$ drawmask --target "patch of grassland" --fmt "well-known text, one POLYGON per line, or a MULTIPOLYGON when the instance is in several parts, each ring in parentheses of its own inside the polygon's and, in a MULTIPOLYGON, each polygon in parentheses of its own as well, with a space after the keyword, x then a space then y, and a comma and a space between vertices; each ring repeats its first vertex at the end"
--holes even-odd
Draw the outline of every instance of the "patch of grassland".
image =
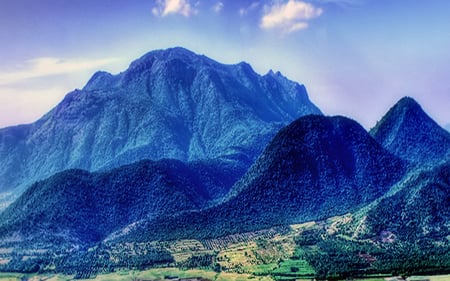
POLYGON ((145 271, 139 272, 137 275, 138 278, 143 279, 163 279, 168 276, 182 278, 187 278, 200 277, 211 280, 214 280, 217 273, 213 271, 201 270, 196 269, 190 270, 182 270, 175 268, 160 268, 158 269, 152 269, 145 271))
POLYGON ((274 270, 273 269, 273 274, 283 275, 302 276, 311 276, 315 274, 314 270, 309 263, 305 260, 300 259, 296 260, 290 259, 291 260, 284 261, 279 264, 279 267, 274 270))
POLYGON ((278 268, 274 269, 271 274, 277 280, 295 280, 299 278, 313 278, 315 274, 314 270, 306 260, 298 259, 291 259, 284 261, 279 264, 278 268))
POLYGON ((219 274, 216 277, 215 281, 245 281, 253 279, 257 280, 253 276, 249 274, 246 274, 230 273, 223 272, 219 274))
POLYGON ((5 281, 13 281, 20 280, 20 277, 24 275, 22 274, 6 273, 0 273, 0 280, 5 281))
POLYGON ((434 276, 421 276, 421 280, 427 279, 431 281, 449 281, 450 279, 450 275, 438 275, 434 276))
POLYGON ((23 278, 21 277, 27 276, 28 280, 31 281, 38 281, 42 280, 49 281, 66 281, 73 280, 72 276, 56 275, 51 275, 47 274, 41 275, 31 274, 33 275, 28 275, 16 273, 0 273, 0 280, 3 281, 19 281, 23 278))
POLYGON ((244 267, 244 271, 247 272, 254 273, 252 274, 259 276, 264 275, 268 275, 279 265, 276 263, 270 263, 268 264, 263 264, 247 266, 244 267))
POLYGON ((374 277, 370 278, 364 278, 362 279, 358 278, 352 280, 356 281, 387 281, 382 277, 374 277))
POLYGON ((217 257, 217 261, 224 269, 229 270, 234 270, 238 269, 242 270, 244 267, 253 265, 257 263, 257 258, 254 251, 255 251, 257 247, 255 242, 248 243, 241 243, 230 246, 229 248, 220 252, 217 257))

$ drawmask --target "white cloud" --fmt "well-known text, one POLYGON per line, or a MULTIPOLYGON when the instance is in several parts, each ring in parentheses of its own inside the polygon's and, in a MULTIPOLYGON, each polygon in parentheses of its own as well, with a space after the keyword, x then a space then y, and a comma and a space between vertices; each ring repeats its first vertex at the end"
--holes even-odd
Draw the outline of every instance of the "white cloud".
POLYGON ((194 8, 192 6, 188 0, 157 0, 157 7, 152 8, 152 13, 156 16, 161 16, 163 17, 172 14, 179 14, 188 17, 199 12, 194 8))
POLYGON ((115 66, 120 60, 112 58, 94 60, 80 59, 63 59, 48 57, 41 57, 24 62, 22 66, 15 69, 4 70, 0 69, 0 105, 5 105, 0 112, 0 128, 10 125, 33 122, 58 103, 63 98, 65 94, 74 89, 82 87, 85 82, 91 77, 92 73, 100 68, 115 66))
POLYGON ((0 128, 13 125, 29 123, 33 122, 42 116, 63 99, 64 95, 71 90, 58 84, 56 85, 47 85, 46 89, 36 88, 20 87, 20 88, 0 86, 0 104, 5 105, 0 112, 0 128))
POLYGON ((239 14, 240 16, 244 16, 248 14, 250 12, 256 9, 260 6, 260 3, 258 2, 255 2, 251 3, 248 7, 242 8, 239 10, 239 14))
POLYGON ((223 2, 220 1, 216 3, 213 7, 214 12, 218 13, 221 12, 224 6, 223 2))
POLYGON ((306 22, 299 22, 292 24, 287 30, 288 34, 289 33, 296 31, 301 30, 308 28, 308 23, 306 22))
POLYGON ((40 57, 42 58, 37 58, 27 61, 25 65, 22 69, 15 71, 0 71, 0 85, 7 85, 19 83, 27 79, 64 74, 72 74, 76 72, 91 70, 107 64, 109 64, 117 60, 113 58, 100 59, 96 60, 78 60, 80 59, 67 60, 51 57, 40 57))
POLYGON ((260 27, 264 29, 281 29, 283 32, 288 33, 307 28, 308 26, 308 21, 321 15, 323 11, 321 8, 318 8, 309 3, 304 2, 295 0, 290 0, 284 4, 277 3, 271 6, 266 7, 266 11, 264 15, 261 20, 260 27))

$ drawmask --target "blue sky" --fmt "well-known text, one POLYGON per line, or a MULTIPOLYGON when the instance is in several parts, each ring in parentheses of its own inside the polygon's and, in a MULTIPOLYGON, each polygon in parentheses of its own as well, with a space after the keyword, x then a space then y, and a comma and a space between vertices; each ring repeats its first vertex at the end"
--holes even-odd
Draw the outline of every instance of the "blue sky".
POLYGON ((260 75, 270 70, 280 71, 289 78, 305 84, 311 98, 325 114, 349 116, 359 121, 367 128, 372 127, 399 98, 405 95, 413 96, 441 126, 450 122, 450 0, 285 0, 267 1, 245 0, 241 1, 219 0, 86 0, 6 0, 0 3, 0 127, 34 121, 58 103, 66 93, 76 88, 82 88, 93 73, 100 69, 115 73, 125 70, 130 62, 151 50, 178 46, 182 46, 224 63, 249 62, 260 75))

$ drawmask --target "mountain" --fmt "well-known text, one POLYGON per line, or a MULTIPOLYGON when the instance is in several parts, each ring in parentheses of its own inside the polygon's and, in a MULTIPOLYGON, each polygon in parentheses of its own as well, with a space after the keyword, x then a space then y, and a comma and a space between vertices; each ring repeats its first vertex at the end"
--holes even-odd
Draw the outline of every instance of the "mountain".
POLYGON ((410 178, 403 184, 404 188, 391 196, 384 198, 373 208, 366 213, 365 226, 367 232, 366 236, 376 236, 381 239, 389 234, 396 239, 404 240, 413 242, 418 240, 429 239, 434 242, 438 241, 447 242, 450 232, 450 162, 435 166, 431 169, 418 173, 410 178))
MULTIPOLYGON (((174 160, 143 161, 104 172, 69 170, 34 184, 22 196, 0 215, 0 246, 5 252, 0 254, 1 270, 26 272, 47 271, 62 272, 84 278, 117 269, 162 266, 225 268, 241 272, 243 266, 256 264, 254 275, 268 274, 296 279, 314 276, 321 278, 367 277, 382 273, 399 275, 448 273, 449 269, 450 161, 445 158, 419 165, 395 155, 386 149, 356 122, 348 118, 310 115, 298 119, 279 131, 248 171, 244 175, 245 165, 237 166, 235 162, 219 159, 185 162, 174 160), (307 273, 294 272, 292 268, 308 268, 307 273), (274 256, 274 249, 283 252, 283 256, 274 256), (233 259, 237 267, 228 267, 233 259), (269 268, 262 272, 259 267, 269 268)), ((401 132, 408 123, 405 116, 397 131, 401 132)), ((407 97, 398 104, 411 102, 407 97)), ((414 108, 414 103, 400 107, 414 108)), ((395 139, 399 144, 407 145, 400 139, 395 139)), ((423 156, 417 144, 417 155, 423 156)), ((433 143, 433 134, 426 140, 433 143)), ((417 128, 416 134, 425 134, 417 128)))
POLYGON ((322 219, 354 211, 378 198, 387 192, 393 184, 400 180, 405 172, 406 163, 385 150, 355 121, 342 117, 327 117, 311 115, 300 118, 279 132, 247 173, 236 183, 223 203, 205 210, 185 213, 154 220, 149 220, 124 237, 122 241, 144 241, 187 238, 206 238, 219 237, 230 234, 252 231, 269 227, 322 219))
POLYGON ((409 97, 404 97, 394 105, 369 133, 381 144, 381 145, 394 154, 415 164, 421 166, 435 164, 445 159, 450 159, 450 133, 442 128, 424 112, 420 105, 413 99, 409 97))
POLYGON ((342 117, 325 117, 318 115, 310 115, 299 119, 280 131, 274 138, 248 172, 238 181, 244 171, 237 173, 234 164, 225 165, 220 161, 205 161, 186 164, 178 160, 143 161, 104 172, 92 173, 80 170, 68 170, 34 184, 0 215, 0 229, 4 239, 18 234, 30 241, 54 240, 58 237, 64 237, 64 241, 82 245, 102 241, 108 237, 144 241, 187 238, 208 238, 261 229, 274 226, 320 219, 353 211, 371 202, 387 192, 404 174, 406 164, 385 150, 355 121, 342 117))
POLYGON ((204 208, 211 202, 223 196, 241 175, 233 173, 234 167, 230 168, 219 162, 209 161, 186 164, 178 160, 162 160, 156 161, 145 160, 105 172, 92 173, 82 170, 68 170, 36 183, 29 188, 0 215, 0 240, 6 241, 15 236, 15 243, 47 243, 55 247, 60 243, 64 245, 89 245, 103 240, 114 232, 139 222, 165 215, 204 208))
POLYGON ((385 274, 395 276, 400 276, 450 274, 450 246, 449 242, 450 228, 450 162, 433 167, 421 170, 415 169, 400 180, 388 193, 361 209, 354 212, 322 221, 305 224, 310 226, 309 230, 305 231, 295 239, 298 247, 295 251, 301 254, 296 259, 304 257, 321 277, 325 280, 336 279, 343 280, 349 276, 359 277, 385 274))
POLYGON ((248 64, 243 62, 235 65, 225 65, 182 48, 174 48, 150 52, 132 63, 126 71, 116 75, 103 72, 96 72, 83 89, 71 92, 53 109, 33 124, 0 129, 0 191, 5 195, 9 190, 16 194, 18 189, 23 189, 32 183, 64 170, 76 168, 90 171, 105 170, 144 159, 157 160, 167 158, 189 161, 208 159, 236 160, 249 166, 279 129, 300 116, 321 113, 309 100, 305 87, 271 71, 263 76, 257 75, 248 64))

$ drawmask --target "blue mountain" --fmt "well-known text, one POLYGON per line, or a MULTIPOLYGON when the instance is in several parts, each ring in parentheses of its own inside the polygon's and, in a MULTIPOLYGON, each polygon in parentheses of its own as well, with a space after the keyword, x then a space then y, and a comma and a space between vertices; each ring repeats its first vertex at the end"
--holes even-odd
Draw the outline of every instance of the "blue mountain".
MULTIPOLYGON (((367 233, 365 238, 371 238, 376 237, 381 240, 384 233, 390 233, 394 235, 395 239, 411 241, 427 240, 438 241, 448 245, 448 238, 450 234, 450 161, 416 173, 402 183, 403 188, 399 191, 391 195, 381 199, 377 204, 366 213, 364 224, 367 233)), ((450 255, 448 251, 446 255, 450 255)))
POLYGON ((343 117, 327 117, 316 115, 311 115, 300 118, 278 132, 261 155, 242 178, 233 186, 229 194, 222 203, 207 209, 190 212, 154 220, 148 220, 125 237, 124 241, 140 240, 144 241, 186 238, 207 238, 220 237, 235 233, 248 232, 275 226, 322 219, 355 211, 381 197, 396 183, 403 177, 406 171, 406 162, 390 153, 377 143, 356 121, 343 117))
POLYGON ((450 161, 450 133, 442 128, 424 112, 420 105, 412 98, 408 97, 404 97, 395 104, 376 125, 370 132, 370 133, 381 145, 394 154, 409 161, 416 166, 432 166, 443 161, 450 161))
POLYGON ((12 236, 21 237, 14 245, 27 242, 56 244, 59 238, 64 236, 63 245, 70 241, 74 244, 86 245, 102 241, 108 237, 117 237, 131 241, 146 241, 188 238, 210 238, 282 225, 326 218, 354 211, 381 197, 405 174, 405 162, 386 151, 356 122, 344 117, 325 117, 318 115, 309 115, 301 118, 280 130, 248 172, 238 181, 240 174, 233 174, 234 166, 221 166, 210 161, 185 164, 178 160, 143 161, 120 167, 104 173, 91 173, 80 170, 68 170, 34 184, 0 215, 0 239, 8 239, 12 236), (227 196, 226 194, 233 182, 237 182, 227 196))
POLYGON ((262 76, 254 72, 250 65, 244 62, 233 65, 225 65, 182 48, 153 51, 134 61, 125 72, 115 75, 104 72, 96 72, 83 89, 71 92, 53 109, 33 124, 5 128, 0 130, 0 189, 5 195, 9 190, 13 196, 30 184, 64 170, 76 168, 91 171, 106 170, 143 159, 157 160, 166 158, 177 159, 185 162, 206 159, 219 159, 223 161, 232 161, 249 166, 279 129, 300 116, 320 113, 319 109, 310 102, 305 87, 284 77, 279 73, 270 72, 262 76))
POLYGON ((212 202, 225 195, 231 185, 241 176, 234 173, 234 168, 217 161, 200 161, 187 164, 177 160, 165 159, 157 161, 144 160, 104 172, 90 172, 82 170, 67 170, 32 185, 16 200, 0 214, 0 240, 7 241, 12 235, 16 237, 14 245, 35 242, 48 244, 50 248, 70 243, 81 246, 101 241, 114 233, 141 221, 191 210, 203 209, 212 202))

